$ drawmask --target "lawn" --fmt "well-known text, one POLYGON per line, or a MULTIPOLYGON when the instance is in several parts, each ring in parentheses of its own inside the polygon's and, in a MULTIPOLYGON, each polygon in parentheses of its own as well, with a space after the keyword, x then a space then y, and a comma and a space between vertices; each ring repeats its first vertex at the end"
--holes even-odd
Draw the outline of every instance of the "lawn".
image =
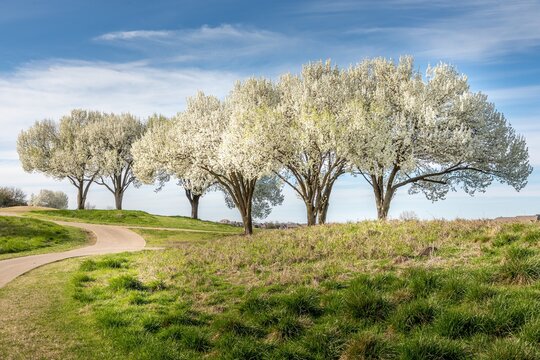
MULTIPOLYGON (((540 359, 540 227, 535 224, 503 224, 482 221, 369 222, 261 232, 250 238, 239 236, 183 241, 181 247, 159 251, 70 260, 64 268, 41 269, 33 276, 47 278, 56 275, 58 280, 51 291, 64 293, 65 317, 57 320, 41 310, 34 313, 39 325, 33 332, 54 333, 57 340, 72 344, 86 333, 91 334, 87 344, 100 343, 102 353, 93 358, 170 359, 434 359, 540 359)), ((66 347, 66 351, 56 349, 58 357, 85 358, 89 356, 84 342, 79 345, 66 347)), ((22 291, 26 278, 13 282, 0 293, 0 305, 22 291)), ((13 348, 25 355, 25 344, 12 340, 13 348)), ((13 330, 5 329, 3 336, 8 339, 16 338, 13 330)), ((43 344, 43 353, 50 351, 51 344, 43 344)), ((34 355, 42 351, 31 345, 34 355)))
POLYGON ((196 242, 200 244, 208 241, 212 241, 227 236, 233 236, 234 234, 223 232, 214 232, 206 231, 202 232, 178 229, 179 230, 161 230, 138 228, 132 228, 132 230, 140 234, 145 240, 148 247, 180 248, 196 242))
POLYGON ((89 223, 106 224, 112 224, 130 226, 153 227, 188 229, 200 231, 235 233, 241 232, 240 228, 214 222, 197 220, 188 217, 176 216, 162 216, 150 214, 144 211, 130 210, 40 210, 27 213, 27 216, 66 221, 76 221, 89 223))
POLYGON ((35 219, 14 217, 4 217, 0 216, 0 260, 18 256, 23 256, 47 252, 55 252, 62 251, 81 246, 88 243, 88 234, 82 230, 70 227, 66 227, 55 224, 51 222, 35 219))

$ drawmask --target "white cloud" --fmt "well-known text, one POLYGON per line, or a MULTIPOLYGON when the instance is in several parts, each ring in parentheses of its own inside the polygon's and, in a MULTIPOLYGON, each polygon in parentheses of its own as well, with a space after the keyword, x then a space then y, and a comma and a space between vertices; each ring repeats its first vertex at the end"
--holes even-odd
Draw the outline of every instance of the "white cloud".
MULTIPOLYGON (((412 11, 419 6, 423 6, 422 10, 427 11, 431 9, 438 12, 436 17, 426 17, 427 21, 419 22, 412 26, 407 25, 394 27, 364 27, 351 30, 350 34, 381 36, 397 46, 405 44, 408 51, 414 50, 416 54, 431 57, 455 60, 469 60, 496 61, 498 57, 507 54, 526 51, 540 45, 540 23, 537 19, 540 15, 540 2, 534 1, 488 2, 483 0, 463 2, 435 2, 420 0, 398 0, 386 5, 397 5, 399 10, 412 11), (451 11, 442 11, 433 7, 439 8, 444 7, 451 11)), ((344 12, 354 6, 354 2, 344 1, 340 5, 344 12)), ((388 7, 386 11, 395 12, 395 8, 388 7)))
POLYGON ((186 62, 195 61, 202 63, 223 62, 224 59, 229 59, 267 54, 278 49, 283 51, 292 49, 296 41, 293 37, 288 37, 280 33, 238 25, 225 24, 215 27, 205 25, 199 28, 191 29, 171 29, 155 31, 149 30, 141 30, 106 33, 93 39, 98 42, 131 48, 141 52, 154 61, 161 62, 186 62))
POLYGON ((497 103, 505 103, 509 104, 522 103, 533 103, 540 98, 540 85, 532 85, 528 86, 524 86, 501 88, 493 89, 485 91, 488 96, 490 101, 497 103))
POLYGON ((112 32, 101 35, 95 38, 95 40, 110 41, 123 40, 146 39, 153 39, 169 37, 172 34, 168 31, 161 31, 139 30, 134 31, 126 31, 112 32))
POLYGON ((5 76, 0 75, 0 118, 2 125, 0 136, 1 149, 9 146, 12 151, 18 133, 36 120, 47 118, 57 118, 74 108, 93 108, 105 111, 122 112, 129 111, 140 116, 147 116, 155 112, 171 115, 183 109, 185 98, 192 95, 198 90, 223 97, 236 79, 243 77, 238 74, 222 71, 205 71, 197 69, 162 69, 154 68, 137 63, 121 64, 63 61, 54 63, 28 65, 17 70, 14 74, 5 76))

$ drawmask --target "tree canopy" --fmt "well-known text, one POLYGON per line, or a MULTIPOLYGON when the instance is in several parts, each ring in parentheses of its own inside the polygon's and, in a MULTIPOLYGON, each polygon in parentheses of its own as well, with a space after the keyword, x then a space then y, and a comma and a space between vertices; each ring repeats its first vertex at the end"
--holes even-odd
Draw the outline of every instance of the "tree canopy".
POLYGON ((97 111, 74 110, 58 122, 44 119, 19 135, 18 150, 25 171, 38 171, 59 179, 67 178, 79 190, 78 205, 82 209, 91 182, 105 185, 114 195, 119 209, 124 191, 135 181, 158 184, 158 189, 173 176, 183 187, 192 206, 192 217, 198 217, 198 199, 214 184, 226 193, 226 204, 239 210, 246 234, 252 234, 252 217, 265 217, 272 207, 282 202, 281 185, 288 184, 305 204, 308 225, 326 222, 333 186, 341 175, 348 173, 360 176, 372 187, 379 219, 387 219, 392 200, 399 189, 407 187, 410 193, 422 193, 431 201, 444 199, 448 192, 460 189, 471 195, 483 191, 495 181, 510 185, 518 191, 524 187, 532 170, 525 140, 513 128, 484 94, 471 91, 467 78, 452 66, 444 63, 428 67, 424 74, 415 68, 412 57, 402 57, 397 62, 383 58, 366 59, 345 69, 322 61, 305 64, 299 74, 284 73, 277 81, 253 77, 236 83, 224 100, 200 92, 187 99, 186 109, 169 118, 155 114, 144 124, 130 114, 108 114, 97 111))

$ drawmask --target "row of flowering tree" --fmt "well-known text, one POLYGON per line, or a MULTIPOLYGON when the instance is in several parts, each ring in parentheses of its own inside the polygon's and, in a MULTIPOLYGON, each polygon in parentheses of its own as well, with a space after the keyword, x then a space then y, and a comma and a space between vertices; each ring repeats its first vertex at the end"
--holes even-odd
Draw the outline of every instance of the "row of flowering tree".
MULTIPOLYGON (((308 225, 325 223, 333 186, 341 175, 351 173, 363 178, 373 189, 379 219, 387 218, 393 196, 401 187, 408 187, 411 193, 423 192, 429 200, 443 199, 449 191, 460 187, 469 194, 484 190, 494 181, 508 184, 518 190, 524 187, 531 172, 526 144, 484 94, 471 92, 466 77, 447 64, 429 67, 424 76, 414 68, 412 57, 403 57, 397 63, 383 58, 368 59, 346 69, 341 69, 325 61, 306 64, 299 75, 285 74, 276 81, 254 77, 237 83, 224 100, 200 92, 188 100, 186 109, 172 118, 154 117, 147 125, 147 131, 129 147, 132 175, 143 183, 162 182, 173 176, 181 180, 193 195, 200 195, 212 184, 225 192, 228 203, 240 212, 246 234, 252 234, 252 216, 259 197, 266 208, 282 200, 279 194, 269 190, 276 187, 275 178, 292 188, 305 205, 308 225)), ((30 136, 32 128, 19 137, 19 151, 25 170, 40 169, 24 154, 49 151, 47 146, 36 146, 36 136, 30 136)), ((56 176, 68 178, 76 186, 84 187, 84 183, 107 174, 112 180, 117 171, 96 172, 92 169, 75 173, 61 169, 56 176)), ((88 143, 69 145, 89 151, 102 148, 89 139, 88 143)), ((35 124, 34 128, 53 126, 49 121, 35 124)), ((83 154, 72 161, 84 163, 86 158, 83 154)), ((60 162, 69 169, 86 169, 60 162)), ((98 169, 118 169, 101 164, 98 169)), ((104 164, 115 163, 104 158, 104 164)))

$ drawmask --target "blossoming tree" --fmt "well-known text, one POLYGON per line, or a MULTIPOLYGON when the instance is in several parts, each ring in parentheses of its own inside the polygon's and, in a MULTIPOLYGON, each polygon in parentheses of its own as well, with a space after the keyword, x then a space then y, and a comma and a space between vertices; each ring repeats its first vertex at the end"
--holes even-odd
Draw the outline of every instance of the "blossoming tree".
POLYGON ((99 170, 93 160, 93 155, 91 149, 92 144, 95 140, 88 126, 103 119, 103 114, 97 111, 73 110, 70 114, 61 118, 59 123, 49 120, 38 121, 26 131, 22 131, 18 138, 17 145, 18 154, 24 170, 28 172, 36 171, 57 179, 67 178, 72 185, 76 187, 78 192, 77 201, 77 209, 84 209, 89 188, 98 175, 99 170))
POLYGON ((201 197, 208 191, 215 181, 212 176, 205 171, 195 166, 187 167, 185 162, 173 162, 166 149, 172 145, 168 141, 173 141, 169 134, 172 130, 173 122, 169 119, 162 115, 153 115, 148 120, 147 125, 148 129, 145 135, 133 145, 132 150, 134 158, 134 173, 138 180, 146 184, 156 183, 156 191, 160 191, 166 183, 174 177, 178 179, 178 185, 182 187, 189 202, 191 207, 191 217, 195 219, 199 218, 199 202, 201 197))
POLYGON ((106 187, 114 196, 116 209, 121 210, 124 194, 131 184, 137 181, 132 170, 133 162, 133 158, 131 150, 132 144, 142 136, 145 130, 144 124, 138 119, 132 115, 127 113, 121 114, 105 114, 101 120, 93 123, 89 126, 89 130, 92 134, 94 140, 90 144, 90 148, 95 166, 99 169, 99 173, 94 181, 98 184, 106 187))
POLYGON ((433 201, 444 198, 447 193, 460 187, 469 194, 485 190, 494 180, 511 185, 518 191, 526 185, 527 177, 531 172, 525 140, 519 136, 483 94, 471 92, 466 77, 460 74, 451 66, 443 64, 428 68, 425 79, 414 69, 412 57, 404 57, 397 63, 381 58, 365 60, 347 71, 348 85, 352 96, 342 114, 350 123, 348 137, 342 144, 347 147, 348 158, 354 165, 358 173, 372 186, 375 196, 378 218, 385 219, 388 215, 391 201, 398 189, 410 185, 410 193, 423 192, 428 199, 433 201))
POLYGON ((342 122, 345 118, 339 116, 346 100, 345 96, 346 90, 342 71, 331 65, 329 61, 310 63, 304 66, 300 75, 287 74, 281 77, 277 86, 280 93, 280 100, 276 116, 267 119, 268 123, 265 130, 266 142, 272 145, 267 150, 282 167, 276 173, 285 183, 291 186, 306 206, 308 224, 325 223, 331 192, 337 179, 347 171, 347 160, 340 151, 347 127, 342 122))

